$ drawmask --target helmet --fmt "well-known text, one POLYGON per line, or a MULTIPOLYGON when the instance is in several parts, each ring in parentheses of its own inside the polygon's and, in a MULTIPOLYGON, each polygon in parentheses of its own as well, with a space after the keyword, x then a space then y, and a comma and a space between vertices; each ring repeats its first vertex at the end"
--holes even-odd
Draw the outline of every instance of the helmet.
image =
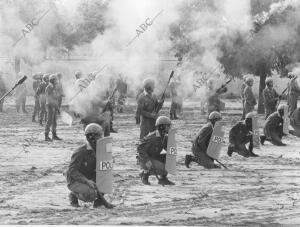
POLYGON ((148 78, 144 80, 143 83, 144 88, 147 86, 151 86, 153 88, 155 84, 155 81, 153 79, 149 78, 148 78))
POLYGON ((34 80, 40 80, 41 79, 41 75, 39 73, 35 73, 35 75, 34 73, 32 77, 33 79, 34 80))
POLYGON ((102 136, 103 134, 103 130, 101 126, 95 123, 91 123, 87 125, 85 129, 85 135, 92 134, 98 134, 102 136))
POLYGON ((272 78, 268 77, 269 78, 266 78, 265 82, 267 85, 271 82, 273 82, 272 78))
POLYGON ((289 72, 287 76, 290 80, 291 78, 295 77, 294 73, 293 72, 289 72))
POLYGON ((49 79, 49 74, 44 74, 43 76, 43 80, 46 81, 50 80, 49 79))
POLYGON ((159 116, 156 121, 155 124, 156 127, 162 125, 171 125, 171 121, 168 117, 164 116, 159 116))
POLYGON ((77 79, 81 78, 82 74, 82 72, 80 71, 76 71, 75 74, 75 78, 77 79))
POLYGON ((211 120, 221 120, 222 118, 221 114, 219 112, 215 111, 214 111, 210 113, 208 119, 211 120))
POLYGON ((243 81, 246 81, 248 76, 249 75, 244 75, 243 77, 243 81))
POLYGON ((247 114, 245 118, 248 119, 252 118, 251 119, 255 116, 255 113, 253 112, 251 112, 247 114))
POLYGON ((277 109, 279 111, 280 110, 284 110, 286 105, 284 104, 280 104, 277 109))
POLYGON ((57 80, 57 76, 55 74, 51 74, 49 78, 49 82, 50 80, 51 82, 57 80))
POLYGON ((19 78, 22 78, 25 74, 23 72, 19 72, 18 74, 19 78))
POLYGON ((251 77, 247 77, 246 79, 246 83, 254 82, 253 78, 251 77))
POLYGON ((63 75, 59 72, 56 73, 57 78, 61 78, 62 76, 63 75))

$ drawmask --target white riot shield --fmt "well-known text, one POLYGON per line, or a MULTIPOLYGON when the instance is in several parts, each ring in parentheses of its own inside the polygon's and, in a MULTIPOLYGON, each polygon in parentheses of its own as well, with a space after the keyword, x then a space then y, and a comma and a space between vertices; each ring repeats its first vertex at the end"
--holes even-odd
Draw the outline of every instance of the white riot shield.
POLYGON ((207 155, 216 160, 218 160, 220 157, 222 144, 226 143, 225 142, 224 137, 225 132, 222 130, 224 125, 225 125, 225 122, 219 121, 218 120, 215 124, 211 138, 207 149, 207 155))
POLYGON ((168 133, 168 138, 167 149, 166 160, 165 169, 168 173, 173 174, 175 175, 176 171, 176 159, 177 151, 175 133, 176 133, 176 129, 170 129, 168 133))
POLYGON ((101 193, 112 193, 113 171, 112 173, 113 168, 112 151, 112 137, 105 137, 103 138, 102 138, 97 141, 96 164, 96 183, 98 188, 101 193))
POLYGON ((260 137, 259 133, 258 118, 257 116, 253 116, 252 119, 252 124, 253 140, 253 147, 256 148, 260 148, 260 137))

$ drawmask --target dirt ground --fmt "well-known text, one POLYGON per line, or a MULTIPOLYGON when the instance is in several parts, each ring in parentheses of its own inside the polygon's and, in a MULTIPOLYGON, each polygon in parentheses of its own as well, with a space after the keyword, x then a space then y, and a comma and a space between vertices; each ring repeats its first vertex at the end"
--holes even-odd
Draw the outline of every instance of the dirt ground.
MULTIPOLYGON (((223 147, 221 161, 230 169, 207 170, 195 164, 191 164, 191 169, 187 169, 184 165, 184 158, 186 154, 190 153, 191 145, 190 141, 204 123, 206 116, 200 115, 199 104, 194 100, 187 100, 184 104, 184 115, 182 119, 174 122, 174 127, 179 129, 177 133, 177 141, 178 153, 177 161, 178 171, 176 175, 168 177, 177 185, 163 187, 157 184, 157 180, 151 176, 151 186, 144 186, 137 175, 140 171, 136 163, 135 155, 139 132, 139 127, 135 124, 134 113, 135 107, 134 100, 130 100, 128 109, 122 114, 115 114, 115 127, 120 133, 112 134, 113 140, 114 174, 113 194, 106 196, 110 202, 117 205, 116 209, 110 210, 103 208, 94 209, 90 203, 81 203, 81 208, 73 208, 68 203, 68 191, 63 173, 68 165, 72 152, 84 142, 82 127, 76 119, 75 125, 70 127, 58 120, 58 134, 64 141, 44 142, 44 130, 36 123, 31 123, 32 102, 30 98, 28 108, 29 114, 17 114, 11 99, 6 102, 7 113, 0 116, 0 224, 84 224, 107 225, 113 224, 140 225, 199 225, 214 226, 223 225, 286 224, 300 224, 300 138, 289 135, 283 139, 289 145, 283 148, 274 146, 267 142, 262 148, 253 151, 261 156, 254 158, 244 158, 235 154, 231 158, 227 156, 227 146, 223 147)), ((241 104, 237 101, 226 100, 227 110, 222 114, 227 122, 225 138, 227 142, 229 129, 240 118, 241 104)), ((170 104, 167 100, 162 113, 167 113, 170 104)), ((259 116, 260 132, 262 132, 263 116, 259 116)))

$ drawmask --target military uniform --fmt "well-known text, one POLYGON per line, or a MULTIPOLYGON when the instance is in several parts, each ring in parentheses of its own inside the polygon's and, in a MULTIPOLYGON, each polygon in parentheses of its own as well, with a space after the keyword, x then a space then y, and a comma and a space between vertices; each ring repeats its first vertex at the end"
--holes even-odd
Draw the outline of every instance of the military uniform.
POLYGON ((265 108, 266 115, 265 119, 267 119, 269 115, 276 111, 276 107, 279 95, 278 94, 275 90, 274 88, 269 89, 271 88, 266 87, 263 91, 264 104, 265 108))
POLYGON ((221 101, 219 97, 221 94, 226 92, 227 90, 227 88, 225 86, 224 88, 216 90, 216 91, 212 89, 209 89, 207 93, 208 93, 207 97, 207 101, 208 115, 212 112, 214 111, 218 111, 219 112, 224 109, 224 103, 222 102, 221 101))
POLYGON ((293 135, 300 137, 300 107, 298 107, 293 113, 290 118, 290 124, 294 129, 295 130, 290 130, 290 133, 293 135))
POLYGON ((288 99, 289 113, 289 117, 293 113, 296 108, 297 110, 297 103, 298 97, 300 94, 300 89, 296 80, 295 78, 295 80, 291 80, 288 84, 288 99))
POLYGON ((283 145, 283 144, 281 140, 283 136, 283 119, 277 111, 273 113, 267 118, 267 119, 265 123, 264 130, 264 136, 261 136, 261 140, 265 140, 269 141, 273 144, 278 146, 283 145))
POLYGON ((229 135, 229 140, 230 144, 228 148, 228 153, 231 152, 229 153, 235 152, 242 156, 246 157, 250 157, 252 153, 253 147, 253 142, 252 135, 251 131, 247 128, 244 122, 239 122, 230 130, 229 135), (249 147, 247 149, 246 144, 249 143, 249 147))
POLYGON ((17 87, 15 91, 16 91, 15 93, 16 101, 15 99, 16 103, 16 109, 18 113, 20 110, 21 107, 23 112, 23 113, 27 113, 25 106, 26 106, 26 102, 27 90, 25 82, 23 83, 17 87))
POLYGON ((45 91, 46 97, 47 115, 48 115, 45 131, 46 134, 50 132, 50 127, 52 127, 52 135, 56 135, 57 119, 57 114, 59 106, 59 95, 57 90, 55 86, 51 83, 47 86, 45 91))
POLYGON ((167 171, 165 170, 166 154, 160 154, 163 149, 167 150, 167 145, 168 137, 166 136, 162 139, 158 131, 154 131, 147 136, 143 138, 137 148, 138 155, 137 157, 139 161, 140 165, 142 169, 148 171, 148 167, 147 169, 146 164, 150 160, 154 169, 155 170, 150 170, 150 175, 156 174, 158 175, 165 176, 167 175, 167 171))
POLYGON ((88 143, 86 145, 82 146, 73 153, 69 167, 67 171, 67 181, 69 190, 76 195, 76 197, 83 201, 87 202, 91 202, 96 200, 97 196, 97 191, 89 186, 86 181, 91 180, 96 182, 96 154, 88 143))
POLYGON ((62 100, 64 95, 63 88, 60 80, 56 86, 56 87, 58 94, 58 108, 60 109, 62 104, 62 100))
POLYGON ((244 120, 246 115, 245 110, 245 100, 244 91, 246 87, 246 83, 243 83, 241 86, 241 95, 242 103, 243 107, 242 120, 244 120))
MULTIPOLYGON (((4 81, 2 77, 2 75, 0 75, 0 99, 7 91, 4 81)), ((0 100, 0 112, 3 112, 3 108, 4 98, 1 102, 0 100)))
POLYGON ((182 102, 182 98, 178 95, 177 88, 179 84, 180 83, 172 82, 174 83, 170 84, 171 103, 170 114, 170 119, 177 119, 177 110, 181 111, 182 102))
POLYGON ((47 118, 46 101, 46 96, 45 91, 48 84, 48 83, 44 81, 39 84, 36 94, 39 98, 40 107, 39 116, 39 121, 41 125, 43 121, 45 118, 45 122, 47 118))
POLYGON ((118 79, 116 83, 117 84, 116 87, 119 94, 117 101, 117 108, 118 112, 122 113, 123 111, 124 106, 126 101, 127 95, 127 91, 128 87, 126 82, 122 79, 118 79))
POLYGON ((140 139, 144 138, 149 132, 153 132, 155 129, 155 123, 157 114, 155 112, 156 108, 161 109, 161 105, 158 101, 155 95, 150 95, 145 92, 141 93, 138 99, 138 104, 136 114, 136 119, 138 124, 140 121, 140 139))
POLYGON ((192 160, 203 166, 208 169, 213 168, 215 167, 214 163, 214 159, 208 156, 207 154, 207 150, 213 130, 213 126, 211 122, 209 122, 203 126, 200 130, 200 131, 193 141, 192 150, 193 155, 194 153, 195 158, 193 159, 192 160))
POLYGON ((41 82, 41 81, 37 79, 35 80, 34 80, 32 85, 34 93, 34 101, 35 99, 34 109, 32 117, 33 120, 35 120, 36 114, 37 116, 40 110, 40 107, 39 98, 37 94, 37 91, 39 86, 41 82))
POLYGON ((246 88, 244 90, 244 99, 245 99, 244 103, 245 115, 250 112, 254 111, 254 107, 257 103, 253 93, 252 88, 251 86, 246 86, 246 88))

